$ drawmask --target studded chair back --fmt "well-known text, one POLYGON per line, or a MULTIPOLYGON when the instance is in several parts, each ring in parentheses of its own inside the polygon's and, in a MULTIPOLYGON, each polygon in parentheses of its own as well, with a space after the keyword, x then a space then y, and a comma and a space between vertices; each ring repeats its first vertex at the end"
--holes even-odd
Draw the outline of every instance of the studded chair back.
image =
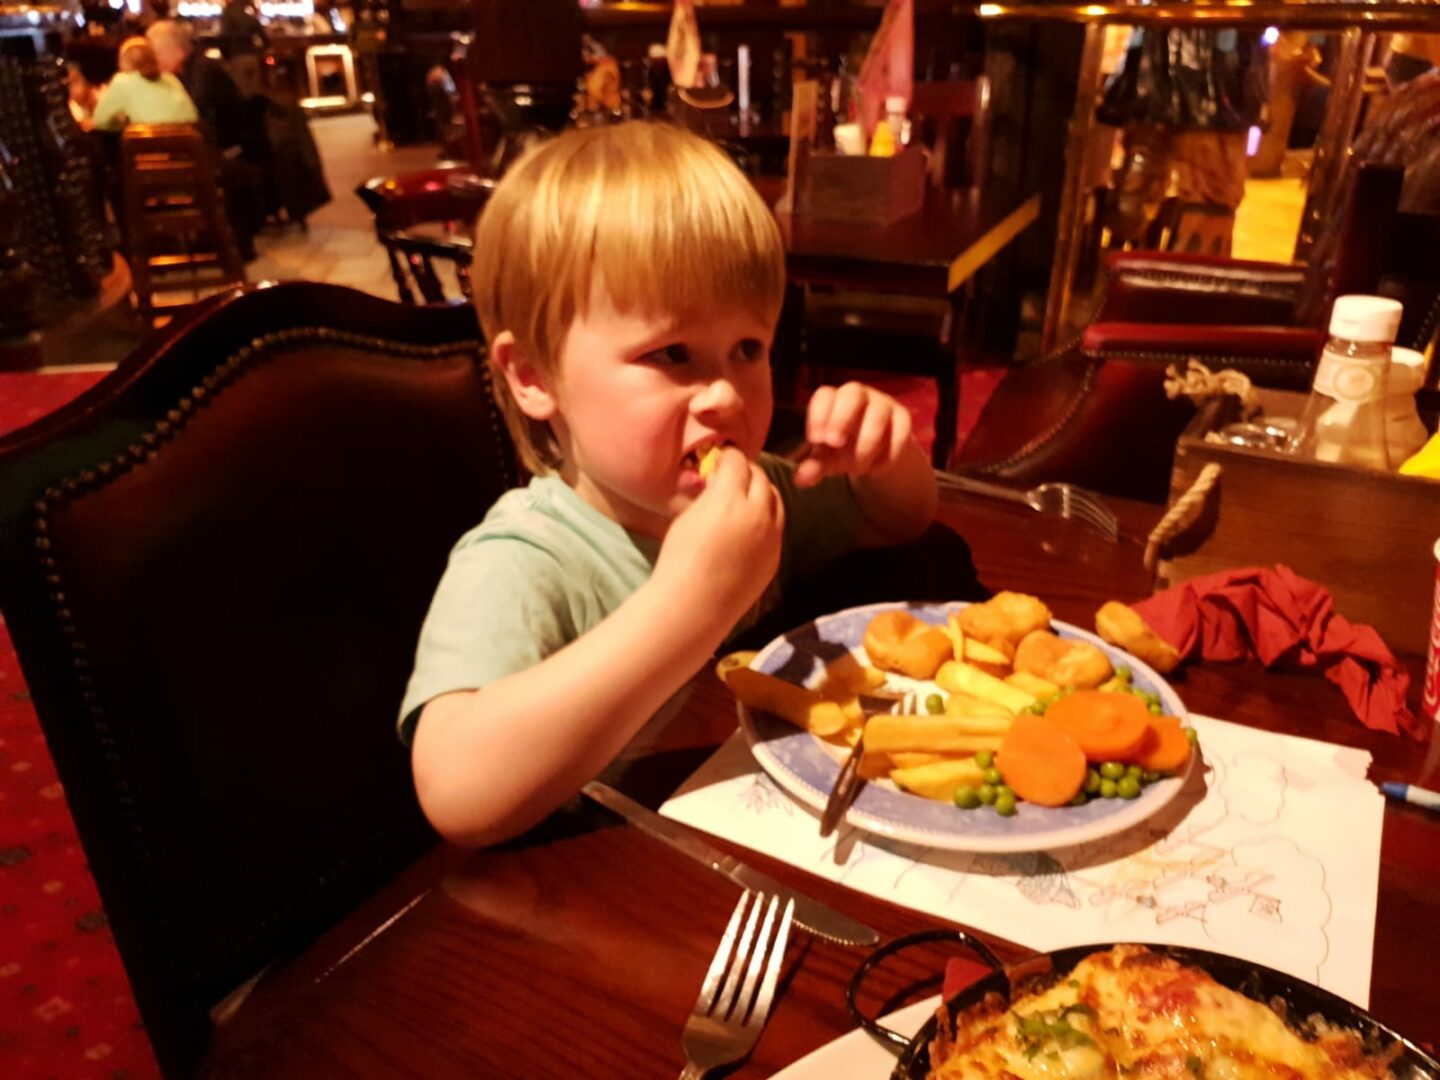
POLYGON ((493 400, 473 310, 462 305, 418 311, 334 286, 292 283, 217 296, 194 309, 75 402, 44 420, 0 439, 0 603, 152 1043, 167 1075, 191 1075, 207 1044, 210 1008, 274 961, 311 941, 436 842, 417 805, 396 719, 422 620, 452 544, 518 476, 493 400))

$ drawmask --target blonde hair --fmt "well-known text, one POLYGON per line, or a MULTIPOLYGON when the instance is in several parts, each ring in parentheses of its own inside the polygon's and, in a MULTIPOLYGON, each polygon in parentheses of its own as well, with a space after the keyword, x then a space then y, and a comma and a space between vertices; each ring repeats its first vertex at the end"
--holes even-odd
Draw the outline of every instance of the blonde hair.
MULTIPOLYGON (((557 360, 572 322, 587 312, 599 286, 618 310, 688 319, 716 308, 740 308, 770 323, 779 318, 785 279, 783 244, 774 218, 746 178, 716 146, 671 124, 634 122, 611 126, 571 130, 527 152, 497 186, 478 222, 471 288, 487 341, 508 330, 543 377, 563 380, 557 360)), ((550 424, 526 418, 515 402, 500 370, 491 368, 495 394, 525 466, 536 474, 557 468, 562 458, 550 424)))
POLYGON ((138 73, 145 79, 152 82, 158 80, 161 75, 155 53, 149 41, 144 36, 134 36, 125 40, 118 49, 117 65, 119 70, 138 73))

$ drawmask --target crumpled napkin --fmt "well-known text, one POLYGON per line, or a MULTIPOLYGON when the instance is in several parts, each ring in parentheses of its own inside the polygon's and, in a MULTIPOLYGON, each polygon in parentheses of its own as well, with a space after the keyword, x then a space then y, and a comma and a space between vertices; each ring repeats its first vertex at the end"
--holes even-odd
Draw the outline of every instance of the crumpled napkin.
POLYGON ((1405 702, 1410 676, 1371 626, 1353 624, 1334 611, 1331 592, 1282 565, 1226 571, 1191 579, 1131 606, 1153 630, 1174 645, 1184 659, 1197 651, 1206 660, 1231 661, 1254 657, 1268 668, 1280 663, 1305 669, 1316 668, 1341 689, 1358 719, 1368 727, 1394 734, 1401 729, 1418 738, 1419 723, 1405 702))

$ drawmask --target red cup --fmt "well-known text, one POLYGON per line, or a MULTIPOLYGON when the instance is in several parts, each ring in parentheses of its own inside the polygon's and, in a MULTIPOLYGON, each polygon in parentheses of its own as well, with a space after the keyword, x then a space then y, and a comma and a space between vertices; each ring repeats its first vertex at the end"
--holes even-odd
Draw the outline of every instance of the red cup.
POLYGON ((1426 717, 1440 724, 1440 540, 1437 540, 1434 551, 1437 563, 1435 596, 1432 606, 1432 620, 1430 629, 1424 685, 1422 696, 1422 713, 1426 717))

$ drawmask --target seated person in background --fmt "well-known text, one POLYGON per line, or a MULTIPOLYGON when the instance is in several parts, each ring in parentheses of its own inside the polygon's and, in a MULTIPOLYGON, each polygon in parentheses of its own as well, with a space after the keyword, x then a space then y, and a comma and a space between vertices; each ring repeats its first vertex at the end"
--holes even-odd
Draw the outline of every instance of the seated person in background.
POLYGON ((920 535, 935 517, 936 481, 902 404, 860 383, 819 389, 807 406, 806 437, 814 449, 798 466, 761 453, 773 407, 769 356, 786 280, 778 225, 750 184, 716 146, 675 126, 639 122, 569 131, 529 152, 500 182, 479 222, 472 281, 500 407, 533 481, 505 495, 454 548, 424 625, 400 718, 420 802, 433 825, 450 840, 468 845, 494 844, 536 823, 597 774, 733 632, 773 605, 785 580, 856 548, 906 542, 920 535))
POLYGON ((118 72, 96 103, 92 120, 94 128, 103 131, 120 131, 128 124, 194 124, 199 118, 195 104, 178 79, 160 69, 155 53, 144 37, 126 39, 119 49, 118 72))
POLYGON ((197 52, 189 25, 175 20, 163 19, 151 24, 146 33, 161 70, 180 79, 197 108, 203 133, 219 153, 219 168, 228 216, 243 258, 247 261, 255 259, 254 238, 264 221, 265 191, 264 165, 268 159, 268 142, 264 131, 263 98, 257 98, 259 109, 245 99, 222 63, 197 52))
POLYGON ((72 61, 67 63, 66 78, 69 106, 72 117, 84 128, 89 129, 93 123, 93 115, 100 96, 106 85, 97 86, 89 82, 79 64, 72 61))

